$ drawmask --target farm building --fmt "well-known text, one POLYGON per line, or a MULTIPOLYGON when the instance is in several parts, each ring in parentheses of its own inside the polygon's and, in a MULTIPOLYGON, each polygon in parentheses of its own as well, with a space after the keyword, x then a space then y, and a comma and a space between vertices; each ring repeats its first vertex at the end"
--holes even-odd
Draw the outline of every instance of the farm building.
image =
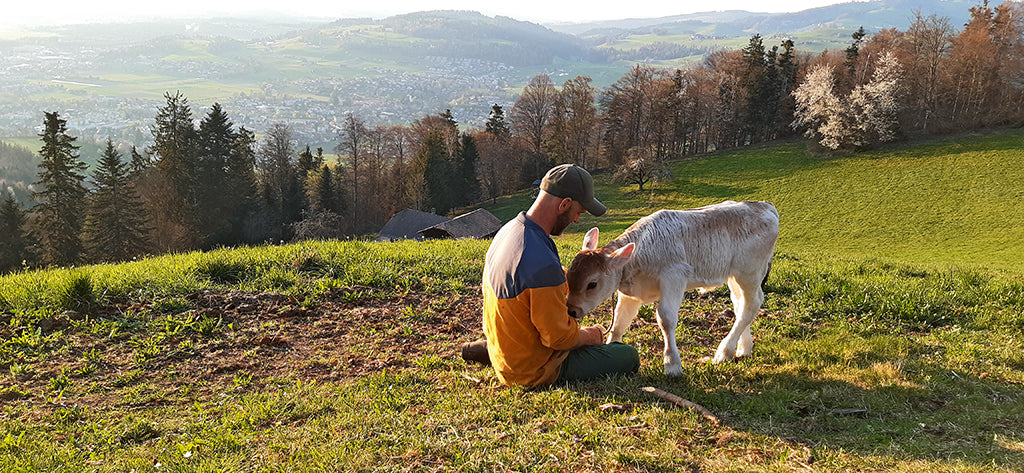
POLYGON ((471 238, 480 239, 493 237, 504 223, 485 209, 478 209, 473 211, 423 229, 417 232, 427 239, 450 239, 471 238))
POLYGON ((417 232, 421 230, 451 220, 450 218, 412 209, 406 209, 394 215, 381 229, 377 241, 389 241, 405 239, 423 240, 423 236, 417 232))

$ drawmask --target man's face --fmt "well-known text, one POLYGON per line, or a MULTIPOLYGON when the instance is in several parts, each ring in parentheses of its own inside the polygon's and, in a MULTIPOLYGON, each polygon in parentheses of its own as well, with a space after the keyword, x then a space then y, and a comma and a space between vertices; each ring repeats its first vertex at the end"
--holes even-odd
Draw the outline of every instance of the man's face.
POLYGON ((553 236, 560 236, 571 223, 576 223, 581 215, 587 211, 579 202, 571 201, 570 207, 557 215, 555 223, 550 234, 553 236))

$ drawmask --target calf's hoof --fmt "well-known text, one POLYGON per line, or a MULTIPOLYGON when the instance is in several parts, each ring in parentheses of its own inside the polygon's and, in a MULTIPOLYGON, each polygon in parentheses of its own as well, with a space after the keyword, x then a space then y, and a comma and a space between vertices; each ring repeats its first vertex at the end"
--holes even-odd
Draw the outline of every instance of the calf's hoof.
POLYGON ((681 365, 675 366, 671 366, 665 365, 665 375, 669 377, 682 377, 683 373, 681 365))

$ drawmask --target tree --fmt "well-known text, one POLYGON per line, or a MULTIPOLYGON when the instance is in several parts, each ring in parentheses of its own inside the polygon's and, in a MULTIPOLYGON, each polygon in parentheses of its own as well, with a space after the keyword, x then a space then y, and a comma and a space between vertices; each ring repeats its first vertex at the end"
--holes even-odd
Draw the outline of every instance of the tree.
POLYGON ((967 128, 1006 123, 1020 118, 1024 96, 1019 81, 1024 69, 1024 7, 1016 2, 1005 2, 994 9, 986 1, 981 5, 970 8, 971 19, 958 36, 953 39, 945 62, 944 93, 948 119, 962 128, 967 128))
POLYGON ((591 86, 592 78, 585 76, 578 76, 573 79, 567 80, 556 97, 550 126, 551 130, 548 140, 547 148, 555 163, 576 163, 584 167, 594 167, 595 163, 588 160, 596 126, 595 89, 591 86))
POLYGON ((886 50, 878 61, 871 80, 867 85, 857 87, 851 94, 850 99, 851 110, 856 114, 856 120, 866 143, 889 142, 895 140, 900 130, 898 114, 900 108, 902 92, 902 68, 894 53, 886 50))
POLYGON ((253 229, 260 207, 258 200, 258 181, 256 173, 256 138, 253 132, 244 127, 239 127, 235 132, 231 150, 226 165, 226 179, 225 187, 233 198, 229 205, 232 209, 227 218, 230 229, 230 241, 251 243, 267 239, 265 234, 256 234, 253 229))
POLYGON ((57 265, 71 265, 80 261, 84 248, 81 236, 84 219, 84 208, 87 192, 83 184, 86 165, 80 161, 75 137, 68 135, 66 120, 60 118, 58 112, 45 112, 44 129, 40 135, 42 139, 41 158, 39 178, 35 185, 39 190, 33 193, 32 199, 37 202, 32 208, 37 235, 41 250, 43 263, 57 265))
POLYGON ((132 145, 130 152, 130 158, 129 171, 134 175, 151 168, 153 164, 148 157, 143 156, 138 150, 136 146, 132 145))
POLYGON ((420 177, 419 182, 422 187, 420 191, 421 198, 420 202, 421 210, 427 210, 440 214, 447 213, 453 206, 451 182, 453 171, 451 164, 450 155, 446 153, 442 129, 433 129, 423 140, 413 161, 413 172, 420 177))
POLYGON ((21 267, 22 263, 32 259, 29 253, 29 242, 25 231, 26 221, 26 213, 17 203, 12 193, 6 193, 5 197, 0 202, 0 273, 16 270, 21 267))
POLYGON ((452 180, 453 202, 453 206, 464 206, 479 199, 481 191, 479 181, 477 177, 477 164, 479 160, 478 148, 474 137, 470 134, 462 134, 460 144, 459 155, 454 167, 455 172, 452 180))
MULTIPOLYGON (((643 192, 646 184, 671 177, 671 173, 665 166, 648 158, 642 157, 635 157, 617 168, 612 180, 619 182, 638 185, 638 192, 643 192)), ((639 150, 632 150, 632 155, 645 154, 639 150)))
MULTIPOLYGON (((282 231, 288 225, 301 219, 304 204, 303 200, 302 183, 294 157, 294 140, 291 130, 285 123, 275 123, 268 129, 259 151, 259 161, 261 188, 271 219, 270 225, 282 231)), ((285 237, 280 232, 277 237, 285 237)))
POLYGON ((318 148, 318 153, 314 155, 311 150, 309 145, 306 145, 305 149, 301 152, 299 154, 297 165, 303 176, 307 175, 311 172, 318 170, 323 166, 324 162, 323 152, 322 148, 318 148))
POLYGON ((914 121, 914 127, 926 133, 932 124, 934 117, 939 111, 939 90, 940 66, 947 54, 954 31, 948 19, 934 15, 923 17, 920 11, 914 11, 915 17, 902 39, 901 46, 909 60, 905 63, 908 97, 908 101, 912 110, 908 116, 914 121))
POLYGON ((198 150, 196 176, 197 213, 195 218, 198 243, 203 247, 231 244, 236 242, 231 222, 232 216, 239 210, 236 205, 237 197, 228 184, 228 163, 234 149, 236 136, 233 124, 219 103, 215 103, 200 123, 197 132, 198 150))
POLYGON ((148 187, 147 205, 153 209, 155 244, 159 250, 183 250, 197 247, 201 242, 199 230, 200 196, 198 192, 199 176, 197 134, 188 100, 178 91, 175 95, 165 93, 166 105, 159 109, 151 133, 154 141, 148 151, 156 159, 155 167, 158 173, 148 187))
POLYGON ((511 134, 508 125, 505 120, 503 109, 499 104, 493 104, 488 120, 485 125, 485 131, 498 138, 508 138, 511 134))
POLYGON ((513 107, 511 117, 516 136, 524 141, 529 152, 522 166, 522 183, 531 183, 542 176, 551 167, 552 162, 546 155, 544 151, 544 142, 549 123, 552 117, 555 100, 557 92, 549 76, 545 74, 538 74, 532 78, 513 107))
POLYGON ((599 100, 603 112, 602 129, 603 150, 605 157, 610 164, 617 166, 625 161, 625 156, 629 149, 646 142, 647 120, 646 112, 649 101, 648 93, 656 72, 653 67, 645 65, 637 65, 603 92, 599 100))
POLYGON ((347 113, 343 125, 339 131, 339 143, 337 147, 338 154, 345 157, 348 166, 351 180, 349 184, 351 203, 350 210, 352 222, 359 222, 361 207, 367 200, 360 193, 360 180, 364 177, 362 173, 364 165, 364 155, 368 131, 364 122, 351 113, 347 113))
POLYGON ((853 41, 844 51, 845 55, 844 65, 849 76, 853 81, 848 87, 853 87, 858 83, 857 76, 857 68, 859 63, 860 49, 866 35, 862 25, 859 29, 850 35, 853 41))
POLYGON ((793 93, 796 104, 794 120, 792 126, 797 129, 803 128, 805 136, 827 148, 834 150, 854 140, 850 135, 852 127, 847 121, 849 117, 841 110, 842 102, 834 92, 835 82, 832 66, 820 65, 810 71, 803 82, 793 93))
POLYGON ((885 52, 880 59, 870 82, 856 88, 846 97, 837 96, 834 91, 835 83, 831 66, 820 65, 811 70, 804 82, 793 94, 796 101, 794 128, 804 127, 806 136, 831 150, 846 149, 858 149, 871 144, 894 140, 899 131, 898 112, 900 105, 902 71, 899 63, 892 52, 885 52))
POLYGON ((91 259, 95 261, 125 261, 144 253, 150 248, 147 235, 150 230, 147 223, 146 211, 132 184, 129 164, 124 162, 112 141, 108 139, 97 166, 92 175, 94 190, 90 200, 84 230, 84 236, 91 259))

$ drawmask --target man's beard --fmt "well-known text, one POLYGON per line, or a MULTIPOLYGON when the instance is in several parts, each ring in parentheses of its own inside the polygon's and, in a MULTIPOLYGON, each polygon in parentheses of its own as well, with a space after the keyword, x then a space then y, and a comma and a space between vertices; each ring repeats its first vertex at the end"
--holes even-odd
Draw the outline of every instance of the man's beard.
POLYGON ((551 231, 549 235, 556 236, 560 236, 565 230, 572 221, 570 215, 573 211, 571 209, 563 213, 558 214, 555 221, 551 231))

